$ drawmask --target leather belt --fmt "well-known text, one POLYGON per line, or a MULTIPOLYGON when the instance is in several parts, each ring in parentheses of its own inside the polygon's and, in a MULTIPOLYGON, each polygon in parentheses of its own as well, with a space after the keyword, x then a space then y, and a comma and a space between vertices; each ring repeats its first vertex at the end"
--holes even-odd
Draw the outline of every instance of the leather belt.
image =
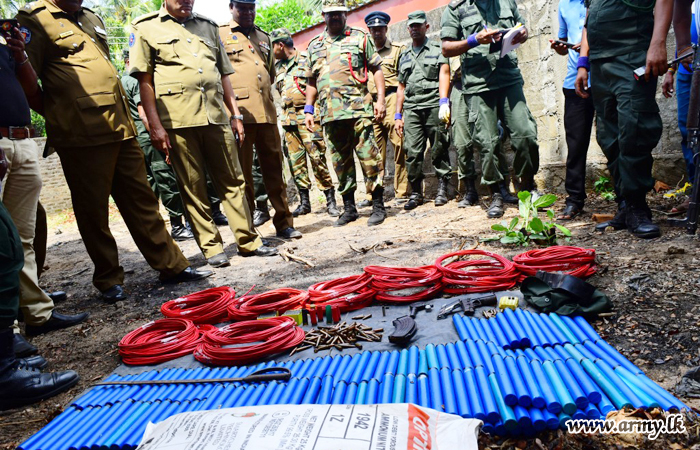
POLYGON ((30 126, 24 127, 17 127, 11 126, 9 127, 0 127, 0 135, 5 138, 12 140, 18 140, 32 138, 36 137, 36 132, 34 128, 30 126))
MULTIPOLYGON (((385 90, 385 97, 389 97, 388 96, 397 92, 397 87, 390 86, 392 87, 386 87, 385 90)), ((376 101, 377 99, 377 94, 372 94, 373 100, 376 101)))

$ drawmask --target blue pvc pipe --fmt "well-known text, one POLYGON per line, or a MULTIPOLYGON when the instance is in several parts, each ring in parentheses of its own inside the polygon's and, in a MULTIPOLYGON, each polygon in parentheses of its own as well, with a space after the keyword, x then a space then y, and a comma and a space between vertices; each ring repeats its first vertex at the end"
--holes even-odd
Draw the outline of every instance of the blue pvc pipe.
POLYGON ((601 418, 601 414, 597 407, 591 403, 585 411, 587 419, 592 420, 597 420, 601 418))
POLYGON ((572 330, 567 326, 559 315, 553 312, 549 313, 549 317, 555 325, 566 338, 569 343, 575 344, 581 342, 580 340, 572 330))
POLYGON ((366 404, 377 404, 379 399, 379 394, 381 385, 377 379, 373 378, 368 382, 366 398, 366 404))
POLYGON ((460 317, 457 314, 452 316, 453 323, 457 332, 458 336, 460 340, 465 340, 471 337, 460 317))
POLYGON ((435 347, 437 355, 438 365, 437 369, 447 368, 452 369, 446 350, 444 345, 440 344, 435 347))
POLYGON ((571 317, 567 316, 560 316, 562 321, 576 337, 580 343, 582 343, 589 339, 590 339, 581 329, 577 324, 571 317))
POLYGON ((427 344, 425 348, 425 352, 427 360, 427 364, 429 369, 438 369, 439 367, 435 345, 431 344, 427 344))
POLYGON ((491 329, 496 338, 498 344, 505 349, 510 349, 511 347, 510 341, 507 339, 505 334, 501 328, 495 317, 491 317, 493 318, 488 319, 488 325, 491 329))
POLYGON ((495 369, 492 360, 492 358, 488 349, 483 341, 475 341, 475 345, 486 367, 489 371, 489 373, 493 373, 495 369))
POLYGON ((465 341, 465 345, 467 349, 469 357, 472 361, 473 367, 482 366, 484 368, 485 364, 476 346, 475 341, 471 340, 465 341))
POLYGON ((360 357, 355 369, 347 380, 349 384, 351 383, 356 384, 360 381, 364 379, 369 379, 371 375, 372 371, 368 370, 369 368, 369 362, 372 357, 372 353, 368 351, 360 353, 360 357))
POLYGON ((586 358, 592 361, 594 361, 600 357, 601 356, 597 355, 590 351, 589 347, 586 345, 592 343, 590 342, 592 341, 588 340, 584 342, 585 343, 575 345, 575 348, 586 358))
POLYGON ((518 308, 515 311, 515 318, 518 322, 520 326, 524 331, 526 336, 531 340, 531 346, 538 346, 542 345, 537 334, 535 332, 531 324, 527 319, 525 314, 522 309, 518 308))
POLYGON ((478 335, 478 339, 484 341, 485 343, 489 341, 489 334, 483 324, 483 321, 473 317, 466 318, 465 316, 464 320, 471 321, 478 335))
POLYGON ((570 343, 567 338, 565 334, 558 328, 550 316, 543 314, 539 314, 539 317, 544 325, 544 326, 548 328, 551 333, 555 336, 556 342, 552 342, 552 344, 558 344, 563 345, 566 343, 570 343))
POLYGON ((488 422, 484 422, 481 428, 482 431, 487 434, 491 435, 495 434, 495 426, 488 422))
POLYGON ((587 415, 586 412, 580 409, 576 409, 578 410, 572 415, 572 417, 575 420, 585 420, 587 419, 587 415))
MULTIPOLYGON (((290 398, 289 403, 295 405, 301 404, 305 394, 309 390, 310 381, 307 377, 300 380, 300 381, 297 387, 293 392, 290 398)), ((253 402, 252 404, 257 405, 257 402, 253 402)), ((261 388, 257 390, 262 390, 261 388)))
POLYGON ((559 428, 563 430, 566 430, 566 423, 573 419, 572 418, 572 417, 564 412, 563 412, 558 415, 559 423, 559 428))
POLYGON ((506 368, 510 376, 511 381, 517 397, 517 404, 523 407, 528 407, 532 405, 532 399, 521 374, 518 368, 518 365, 514 357, 509 356, 504 359, 506 368))
MULTIPOLYGON (((474 369, 474 373, 476 380, 476 384, 479 396, 475 398, 479 398, 484 411, 486 415, 486 421, 494 424, 501 419, 501 418, 495 398, 489 382, 487 373, 483 366, 479 366, 474 369)), ((468 386, 471 380, 467 380, 468 386)), ((471 408, 475 409, 473 403, 471 408)), ((465 374, 469 373, 465 370, 465 374)))
MULTIPOLYGON (((408 373, 409 355, 409 351, 406 349, 401 349, 399 359, 396 371, 397 375, 404 375, 404 376, 408 373)), ((376 368, 376 363, 375 366, 376 368)))
POLYGON ((560 376, 557 369, 552 361, 544 361, 542 366, 546 374, 561 405, 563 411, 567 414, 573 414, 577 407, 567 388, 565 383, 560 376))
POLYGON ((545 401, 547 410, 554 414, 558 414, 562 409, 562 405, 555 393, 545 373, 540 360, 533 360, 529 363, 536 381, 542 392, 542 395, 545 401))
MULTIPOLYGON (((465 391, 469 406, 468 408, 471 413, 471 417, 476 418, 485 422, 498 420, 499 417, 497 413, 490 418, 487 418, 487 412, 482 401, 479 388, 480 388, 476 377, 476 373, 474 369, 465 369, 462 373, 462 375, 466 389, 465 391)), ((455 385, 457 390, 459 388, 455 385)), ((486 376, 484 372, 484 377, 486 376)))
POLYGON ((436 410, 440 411, 444 411, 444 398, 441 387, 440 382, 440 374, 437 368, 430 368, 428 372, 428 377, 430 392, 430 407, 436 410))
POLYGON ((647 387, 649 392, 654 391, 657 395, 662 397, 675 406, 676 407, 672 409, 684 410, 683 409, 690 411, 691 409, 686 405, 678 399, 671 395, 671 394, 645 375, 637 375, 637 378, 641 380, 647 387))
POLYGON ((444 367, 439 372, 439 379, 442 390, 443 404, 445 412, 457 415, 459 414, 456 395, 452 377, 452 369, 444 367))
POLYGON ((527 409, 523 407, 518 405, 513 408, 514 414, 519 427, 524 428, 529 428, 533 426, 533 421, 528 413, 527 409))
POLYGON ((622 365, 624 367, 629 371, 636 375, 643 374, 643 372, 620 353, 606 342, 600 339, 595 345, 609 356, 609 358, 605 358, 609 363, 610 365, 614 367, 618 365, 622 365), (618 364, 614 364, 612 363, 614 362, 618 364))
POLYGON ((452 317, 456 317, 462 324, 464 328, 467 332, 467 337, 461 340, 471 339, 475 341, 481 339, 481 337, 477 331, 472 321, 465 317, 456 315, 452 317))
POLYGON ((463 367, 456 349, 456 345, 453 343, 447 343, 445 347, 449 362, 452 369, 462 369, 463 367))
POLYGON ((499 392, 502 392, 505 404, 509 406, 514 406, 518 404, 518 396, 517 396, 504 362, 503 358, 499 355, 494 355, 492 359, 495 369, 495 375, 499 384, 499 392))
POLYGON ((408 369, 408 374, 417 374, 418 369, 419 357, 419 350, 417 346, 412 346, 407 350, 409 350, 408 369))
POLYGON ((537 408, 530 408, 528 411, 532 421, 532 425, 536 432, 540 432, 545 430, 547 428, 547 424, 542 411, 537 408))
POLYGON ((544 336, 544 344, 541 346, 546 347, 551 346, 555 344, 560 343, 555 335, 546 325, 540 314, 532 313, 530 316, 536 327, 544 336))
POLYGON ((578 327, 588 338, 594 342, 596 342, 602 339, 589 323, 581 316, 577 316, 572 318, 578 327))
POLYGON ((478 330, 482 330, 483 334, 483 339, 487 342, 491 342, 498 345, 498 341, 492 328, 489 323, 488 319, 481 319, 471 318, 479 325, 475 328, 478 330))
POLYGON ((516 362, 523 380, 528 390, 532 405, 536 408, 546 408, 546 402, 538 383, 536 380, 531 367, 527 360, 527 358, 524 353, 516 357, 516 362))
POLYGON ((470 418, 474 417, 469 404, 469 395, 462 370, 458 369, 451 370, 451 383, 453 387, 453 392, 455 396, 457 414, 464 418, 470 418))
POLYGON ((406 388, 407 380, 405 375, 400 374, 395 377, 394 384, 393 392, 391 402, 394 403, 404 403, 405 401, 406 388))
POLYGON ((539 346, 541 347, 536 347, 534 350, 539 360, 543 362, 546 361, 552 361, 552 355, 546 351, 549 347, 543 347, 539 346))
POLYGON ((465 344, 465 342, 460 340, 455 343, 455 348, 460 361, 461 366, 460 367, 464 369, 469 368, 474 368, 475 364, 470 357, 469 353, 465 344))
MULTIPOLYGON (((390 352, 380 352, 380 357, 374 372, 372 378, 380 380, 382 376, 386 373, 386 369, 390 356, 390 352)), ((416 368, 417 366, 417 360, 416 362, 416 368)), ((416 356, 417 358, 417 351, 416 356)))
POLYGON ((615 405, 616 409, 621 409, 626 405, 631 405, 626 397, 613 382, 610 381, 607 377, 594 362, 588 359, 581 360, 581 365, 587 373, 601 389, 601 393, 604 398, 607 396, 611 402, 615 405))
POLYGON ((569 359, 565 362, 571 373, 582 389, 590 403, 597 404, 601 398, 600 388, 592 381, 581 365, 572 358, 569 359))
POLYGON ((530 347, 532 343, 530 339, 526 334, 525 330, 517 319, 514 312, 511 309, 507 308, 503 312, 504 316, 506 320, 509 324, 514 333, 519 340, 518 345, 519 348, 525 348, 530 347))
POLYGON ((389 359, 385 368, 385 373, 396 374, 397 371, 400 354, 398 351, 391 351, 390 354, 389 359))
POLYGON ((321 392, 318 399, 318 404, 331 404, 332 396, 334 385, 334 376, 328 375, 323 377, 321 388, 321 392))
POLYGON ((507 432, 504 425, 502 421, 499 420, 495 425, 494 423, 494 433, 500 436, 504 436, 508 433, 507 432))
POLYGON ((345 396, 345 392, 347 391, 347 384, 345 380, 340 380, 336 382, 334 387, 331 399, 331 404, 335 405, 342 404, 344 400, 345 396))
POLYGON ((394 387, 394 375, 390 373, 387 373, 383 376, 381 384, 380 389, 379 403, 384 404, 391 403, 394 387))
POLYGON ((421 374, 417 377, 418 393, 418 405, 424 407, 431 408, 431 401, 429 388, 428 381, 428 376, 425 374, 421 374))
POLYGON ((596 405, 600 412, 604 419, 610 411, 616 411, 617 409, 612 403, 608 397, 603 393, 602 396, 601 401, 596 405))
POLYGON ((609 381, 619 389, 633 408, 648 408, 641 400, 619 377, 608 363, 599 359, 595 361, 596 366, 600 369, 609 381))
POLYGON ((347 385, 343 401, 343 404, 355 404, 357 399, 358 391, 358 387, 357 383, 352 382, 347 385))
POLYGON ((535 320, 533 314, 528 311, 524 311, 523 316, 528 324, 533 331, 540 346, 544 346, 545 347, 551 345, 551 344, 548 340, 546 335, 540 327, 540 326, 535 320))
POLYGON ((542 412, 542 413, 545 419, 547 426, 547 428, 551 430, 555 430, 559 428, 559 420, 557 416, 545 408, 542 412))
MULTIPOLYGON (((265 388, 263 393, 259 400, 259 404, 263 405, 272 404, 270 403, 277 389, 280 388, 281 383, 276 381, 272 381, 274 382, 269 382, 265 388)), ((318 380, 319 387, 320 389, 321 379, 315 376, 314 380, 318 380)), ((316 398, 315 399, 308 401, 302 403, 314 403, 316 398)), ((310 391, 308 395, 313 395, 310 391)))
POLYGON ((580 409, 584 409, 588 406, 589 402, 585 392, 583 390, 569 370, 565 363, 561 360, 557 360, 553 362, 558 373, 563 381, 568 391, 574 400, 575 405, 580 409))
MULTIPOLYGON (((541 362, 542 360, 537 353, 533 350, 529 348, 521 350, 520 351, 530 360, 538 360, 541 362)), ((538 347, 536 348, 540 348, 542 347, 538 347)))
POLYGON ((500 326, 501 330, 504 334, 511 348, 520 348, 520 339, 516 335, 514 331, 511 327, 506 318, 504 313, 499 313, 495 315, 496 320, 496 324, 500 326))
POLYGON ((405 402, 408 403, 418 404, 418 390, 417 379, 416 374, 410 373, 407 377, 407 384, 406 389, 405 402))
POLYGON ((505 403, 503 394, 501 392, 500 387, 495 374, 491 374, 488 378, 491 389, 494 395, 501 419, 505 428, 506 432, 511 433, 515 432, 519 426, 512 408, 505 403))

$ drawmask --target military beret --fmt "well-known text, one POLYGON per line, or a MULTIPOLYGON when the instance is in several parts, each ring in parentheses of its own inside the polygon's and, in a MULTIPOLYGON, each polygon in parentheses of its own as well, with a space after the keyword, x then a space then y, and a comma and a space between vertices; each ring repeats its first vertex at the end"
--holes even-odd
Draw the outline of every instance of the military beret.
POLYGON ((386 13, 380 11, 376 11, 368 14, 364 19, 366 24, 368 28, 387 26, 391 20, 390 16, 386 13))
POLYGON ((283 41, 291 38, 291 33, 285 28, 279 28, 274 30, 270 33, 271 43, 274 43, 279 41, 283 41))
POLYGON ((408 14, 408 16, 407 25, 418 24, 422 24, 427 22, 427 18, 426 13, 422 10, 418 10, 408 14))

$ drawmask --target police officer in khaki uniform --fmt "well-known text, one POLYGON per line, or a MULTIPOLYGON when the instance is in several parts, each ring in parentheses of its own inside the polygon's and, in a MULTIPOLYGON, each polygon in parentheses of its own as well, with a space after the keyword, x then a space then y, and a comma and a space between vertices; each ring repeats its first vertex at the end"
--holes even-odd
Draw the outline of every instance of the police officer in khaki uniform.
POLYGON ((254 24, 255 16, 255 0, 231 0, 229 5, 233 20, 228 24, 220 27, 220 37, 233 68, 230 78, 246 128, 247 138, 239 148, 239 158, 244 172, 246 184, 246 195, 251 211, 254 205, 253 177, 252 170, 254 145, 256 151, 268 197, 275 211, 273 223, 277 231, 277 236, 286 239, 301 238, 302 234, 293 228, 293 219, 289 208, 286 191, 286 184, 283 177, 283 156, 280 137, 277 125, 277 114, 272 95, 272 84, 275 79, 275 63, 269 35, 254 24))
POLYGON ((139 79, 141 90, 141 99, 150 127, 151 139, 155 148, 169 153, 196 239, 209 264, 215 268, 230 265, 224 251, 222 238, 212 220, 204 172, 206 168, 221 199, 242 256, 270 256, 277 253, 275 249, 265 247, 253 229, 250 210, 244 196, 244 179, 236 154, 236 139, 245 140, 242 118, 238 109, 228 76, 233 70, 219 40, 217 23, 191 12, 191 3, 186 0, 166 0, 162 9, 134 20, 132 24, 134 32, 130 38, 131 74, 139 79), (231 118, 227 117, 226 108, 231 112, 231 118))
POLYGON ((117 71, 110 62, 107 35, 102 20, 88 9, 82 7, 82 0, 36 0, 20 10, 17 17, 25 34, 26 50, 42 84, 44 104, 37 107, 46 119, 48 142, 58 152, 71 193, 75 215, 86 248, 95 266, 93 282, 107 300, 112 301, 126 298, 123 288, 124 270, 119 264, 117 245, 109 229, 108 201, 111 194, 137 246, 151 266, 160 272, 160 279, 166 282, 190 281, 211 275, 210 271, 195 271, 170 236, 158 211, 158 203, 146 180, 144 157, 135 138, 136 132, 117 71))
MULTIPOLYGON (((365 17, 365 22, 373 39, 377 53, 382 57, 382 70, 384 74, 386 94, 386 116, 382 122, 374 122, 374 132, 376 141, 381 153, 382 160, 386 170, 386 151, 389 140, 394 148, 394 183, 395 197, 398 203, 405 202, 410 192, 402 137, 397 134, 394 128, 394 117, 396 110, 396 94, 398 86, 398 78, 399 58, 400 54, 406 47, 402 44, 393 42, 387 37, 388 25, 391 19, 387 13, 377 11, 369 14, 365 17)), ((371 76, 368 80, 368 87, 375 103, 377 99, 377 88, 371 76)), ((357 206, 364 206, 362 201, 357 206)), ((384 177, 384 171, 379 176, 384 177)))

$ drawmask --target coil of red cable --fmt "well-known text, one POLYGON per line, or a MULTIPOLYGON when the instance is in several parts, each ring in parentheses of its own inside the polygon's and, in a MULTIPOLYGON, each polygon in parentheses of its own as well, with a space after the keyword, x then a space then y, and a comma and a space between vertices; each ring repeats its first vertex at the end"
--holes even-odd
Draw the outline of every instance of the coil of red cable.
POLYGON ((435 264, 443 273, 444 292, 451 294, 476 293, 507 290, 515 286, 519 275, 513 262, 497 254, 482 250, 473 249, 471 250, 463 250, 443 255, 436 260, 435 264), (484 256, 492 259, 462 260, 457 260, 444 265, 445 261, 451 258, 471 255, 484 256))
POLYGON ((538 270, 549 272, 560 272, 580 278, 584 279, 590 277, 598 270, 595 261, 595 250, 569 246, 553 246, 547 248, 531 250, 515 256, 513 259, 516 267, 521 273, 519 281, 523 281, 526 277, 535 275, 538 270))
POLYGON ((286 311, 302 308, 309 297, 309 292, 291 288, 280 288, 260 294, 244 296, 230 303, 228 307, 228 314, 230 319, 238 321, 255 319, 261 315, 273 313, 282 313, 286 311))
POLYGON ((307 301, 307 305, 323 308, 328 305, 338 306, 343 313, 363 308, 369 306, 372 302, 374 298, 375 292, 370 288, 371 276, 362 274, 326 281, 312 285, 309 289, 309 298, 307 301))
POLYGON ((186 318, 193 321, 196 324, 215 324, 228 320, 228 313, 227 308, 235 297, 235 292, 233 288, 222 286, 208 289, 181 297, 164 303, 161 307, 161 311, 164 316, 171 318, 186 318))
POLYGON ((436 267, 433 265, 417 267, 400 267, 368 266, 364 268, 365 273, 373 276, 371 286, 376 292, 375 298, 380 301, 391 303, 408 303, 430 299, 436 296, 443 288, 442 278, 444 274, 436 267), (394 292, 417 288, 422 290, 409 294, 389 294, 394 292))
POLYGON ((124 363, 131 365, 139 365, 156 364, 171 360, 192 353, 201 339, 201 334, 192 321, 185 319, 167 318, 150 322, 134 330, 123 337, 119 344, 119 353, 124 363))
POLYGON ((194 352, 195 359, 206 364, 228 366, 249 364, 269 356, 283 352, 298 345, 304 340, 305 334, 291 317, 283 316, 266 319, 238 322, 207 332, 194 352))

